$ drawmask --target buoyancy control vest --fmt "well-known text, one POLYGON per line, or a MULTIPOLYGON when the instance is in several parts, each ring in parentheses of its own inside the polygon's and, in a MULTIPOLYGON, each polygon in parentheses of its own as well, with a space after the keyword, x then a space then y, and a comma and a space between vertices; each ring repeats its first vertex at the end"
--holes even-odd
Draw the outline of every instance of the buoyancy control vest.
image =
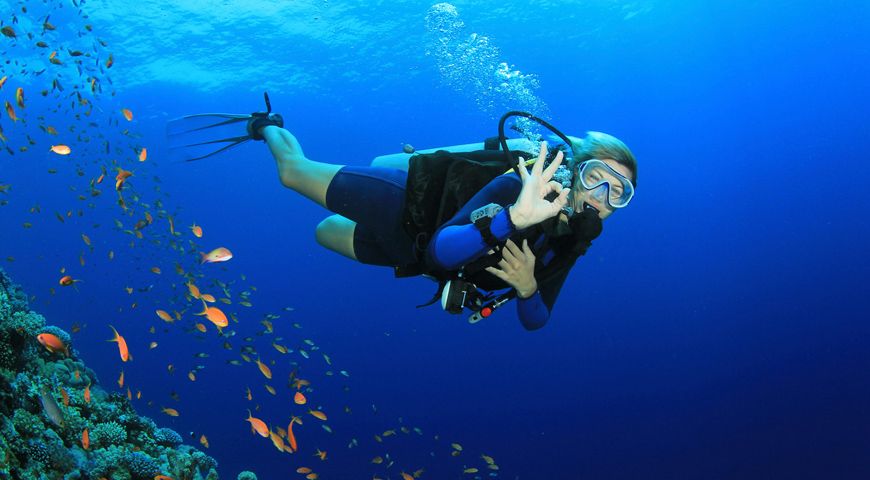
MULTIPOLYGON (((444 306, 445 285, 462 278, 463 285, 470 284, 470 290, 462 293, 462 303, 457 310, 447 310, 458 314, 464 305, 474 311, 471 320, 487 316, 496 308, 517 295, 513 289, 497 297, 481 294, 476 289, 492 291, 510 288, 505 282, 486 271, 486 267, 495 265, 500 261, 503 242, 494 248, 495 253, 478 258, 457 271, 446 271, 431 263, 425 251, 438 228, 449 220, 479 191, 489 182, 514 167, 517 161, 525 161, 535 156, 525 151, 510 151, 510 157, 498 149, 497 143, 487 140, 485 150, 457 153, 442 150, 434 153, 413 155, 409 160, 403 227, 415 243, 416 263, 394 267, 397 278, 424 275, 437 280, 440 286, 431 301, 421 306, 430 305, 440 297, 444 306)), ((530 245, 543 234, 548 238, 533 250, 536 257, 535 276, 541 290, 549 282, 566 275, 578 257, 584 254, 591 242, 601 232, 601 223, 596 214, 593 218, 587 216, 583 219, 587 225, 580 233, 577 228, 570 234, 557 235, 557 217, 514 234, 510 238, 519 245, 527 238, 530 245), (556 256, 545 266, 542 260, 549 249, 556 256)), ((547 303, 551 305, 554 298, 547 303)))

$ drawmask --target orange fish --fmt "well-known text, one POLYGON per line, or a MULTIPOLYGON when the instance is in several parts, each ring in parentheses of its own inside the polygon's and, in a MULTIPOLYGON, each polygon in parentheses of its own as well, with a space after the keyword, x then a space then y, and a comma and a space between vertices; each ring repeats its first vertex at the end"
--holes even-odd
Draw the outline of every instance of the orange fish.
POLYGON ((208 330, 207 329, 205 325, 201 323, 196 323, 195 326, 196 329, 201 332, 204 333, 208 330))
POLYGON ((207 437, 203 434, 202 436, 201 434, 200 440, 199 440, 201 444, 202 445, 206 448, 209 448, 209 445, 207 437))
POLYGON ((306 467, 298 467, 296 471, 297 473, 304 474, 311 473, 312 471, 310 468, 306 467))
POLYGON ((62 286, 74 286, 75 283, 81 282, 81 280, 75 279, 74 280, 72 276, 68 275, 61 277, 59 280, 59 284, 62 286))
POLYGON ((127 121, 132 121, 133 117, 133 115, 132 111, 126 108, 125 108, 121 110, 121 111, 124 117, 127 121))
POLYGON ((122 388, 124 384, 124 374, 123 370, 122 370, 117 381, 119 388, 122 388))
POLYGON ((321 411, 317 411, 309 409, 308 413, 317 418, 320 420, 325 421, 327 420, 327 417, 325 413, 321 411))
POLYGON ((251 401, 252 399, 252 393, 249 387, 248 386, 246 393, 246 397, 248 401, 251 401))
POLYGON ((223 247, 219 247, 207 253, 200 252, 201 256, 201 264, 210 263, 224 262, 229 260, 233 258, 232 254, 227 248, 223 247))
POLYGON ((198 313, 197 315, 203 315, 216 326, 219 330, 228 325, 228 319, 224 312, 217 307, 208 307, 203 301, 204 308, 203 312, 198 313))
POLYGON ((118 167, 118 173, 116 176, 116 190, 121 190, 127 178, 131 177, 134 174, 130 171, 125 170, 118 167))
POLYGON ((215 303, 216 300, 214 296, 210 294, 201 294, 199 298, 204 301, 210 303, 215 303))
POLYGON ((1 90, 3 86, 6 82, 8 78, 8 76, 2 76, 4 77, 0 78, 0 88, 1 90))
POLYGON ((156 475, 153 480, 173 480, 173 478, 165 475, 160 474, 162 475, 156 475))
POLYGON ((306 404, 307 400, 305 396, 300 392, 297 391, 294 395, 294 402, 299 405, 303 405, 306 404))
POLYGON ((327 456, 327 452, 326 451, 322 451, 318 449, 317 449, 315 454, 313 455, 318 457, 323 461, 325 461, 327 456))
POLYGON ((276 433, 277 432, 270 431, 269 434, 271 440, 273 444, 279 451, 284 452, 285 450, 285 446, 281 436, 276 433))
POLYGON ((200 290, 192 283, 188 282, 187 284, 190 295, 194 298, 199 299, 201 295, 200 290))
POLYGON ((305 476, 305 479, 308 480, 317 480, 319 477, 317 473, 312 472, 305 476))
POLYGON ((266 424, 261 420, 257 418, 252 416, 250 410, 248 409, 249 416, 246 420, 251 424, 252 431, 257 433, 264 438, 269 436, 269 430, 266 424))
POLYGON ((18 120, 14 110, 11 104, 7 101, 5 101, 5 106, 6 112, 9 117, 13 122, 17 122, 18 120))
POLYGON ((402 479, 405 480, 414 480, 414 477, 409 474, 405 473, 406 472, 401 472, 402 479))
POLYGON ((56 154, 61 155, 68 155, 72 152, 71 151, 70 147, 66 145, 53 145, 50 147, 50 151, 56 154))
POLYGON ((91 397, 90 388, 90 384, 89 384, 85 387, 84 391, 83 396, 85 403, 90 403, 91 397))
POLYGON ((81 443, 84 450, 89 450, 89 444, 90 446, 88 429, 86 428, 85 428, 82 433, 81 439, 81 443))
POLYGON ((166 414, 173 417, 177 417, 179 416, 179 412, 175 409, 171 408, 163 407, 162 406, 161 411, 166 414))
POLYGON ((138 159, 140 162, 144 162, 146 160, 147 156, 147 150, 144 146, 140 151, 138 155, 138 159))
POLYGON ((256 361, 258 367, 261 372, 267 379, 271 379, 272 375, 271 371, 268 366, 261 362, 259 358, 256 361))
POLYGON ((69 406, 69 396, 65 389, 63 387, 59 387, 62 397, 62 401, 64 405, 65 406, 69 406))
POLYGON ((102 183, 105 177, 105 174, 103 173, 97 178, 95 183, 98 184, 102 183))
POLYGON ((114 331, 114 338, 107 341, 118 343, 119 354, 123 362, 126 362, 132 359, 132 357, 129 353, 127 345, 125 340, 110 324, 110 328, 114 331))
POLYGON ((201 238, 203 234, 202 229, 202 228, 194 223, 190 228, 192 232, 197 238, 201 238))
POLYGON ((21 108, 25 108, 24 99, 24 95, 23 88, 19 86, 16 90, 15 96, 17 105, 21 108))
POLYGON ((163 310, 162 310, 157 309, 156 312, 157 316, 164 321, 168 323, 172 323, 174 320, 171 315, 167 312, 163 310))
POLYGON ((113 63, 114 63, 112 54, 110 54, 107 60, 105 65, 107 69, 112 67, 113 63))
POLYGON ((292 417, 287 430, 287 437, 288 443, 290 447, 294 452, 298 450, 297 441, 294 433, 293 432, 293 424, 296 423, 296 417, 292 417))
POLYGON ((69 352, 68 348, 60 338, 53 334, 49 333, 39 333, 37 337, 38 342, 46 348, 50 352, 54 353, 59 351, 64 353, 66 357, 69 357, 69 352))

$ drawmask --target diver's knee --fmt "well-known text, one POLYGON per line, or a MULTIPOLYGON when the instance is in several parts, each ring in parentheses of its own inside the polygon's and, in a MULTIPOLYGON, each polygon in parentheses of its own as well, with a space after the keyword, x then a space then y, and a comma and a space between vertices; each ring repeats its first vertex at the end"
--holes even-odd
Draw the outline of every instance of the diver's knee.
POLYGON ((353 250, 353 236, 356 223, 338 214, 327 217, 316 226, 315 233, 316 240, 320 245, 350 258, 355 259, 355 253, 353 250))

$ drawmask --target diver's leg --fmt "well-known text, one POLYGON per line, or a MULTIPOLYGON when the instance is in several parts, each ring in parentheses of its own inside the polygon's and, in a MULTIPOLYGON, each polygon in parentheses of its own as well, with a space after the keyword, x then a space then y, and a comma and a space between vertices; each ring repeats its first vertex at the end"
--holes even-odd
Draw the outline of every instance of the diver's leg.
POLYGON ((296 191, 326 208, 326 193, 329 185, 335 175, 344 165, 338 165, 313 161, 306 158, 299 143, 293 135, 285 129, 274 126, 268 126, 260 130, 276 161, 279 177, 283 185, 296 191))
POLYGON ((353 260, 357 260, 354 248, 354 233, 357 223, 340 215, 332 215, 320 222, 316 228, 315 234, 317 242, 322 246, 353 260))

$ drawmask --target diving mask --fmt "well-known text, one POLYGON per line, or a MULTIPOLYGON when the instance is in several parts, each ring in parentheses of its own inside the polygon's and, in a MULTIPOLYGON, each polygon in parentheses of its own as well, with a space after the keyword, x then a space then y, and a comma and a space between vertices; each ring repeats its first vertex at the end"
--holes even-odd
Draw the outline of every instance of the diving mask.
POLYGON ((611 208, 617 209, 626 207, 634 195, 634 188, 630 180, 615 170, 606 163, 597 159, 591 159, 580 164, 577 175, 582 186, 587 190, 592 191, 592 195, 602 199, 602 203, 606 202, 611 208))

